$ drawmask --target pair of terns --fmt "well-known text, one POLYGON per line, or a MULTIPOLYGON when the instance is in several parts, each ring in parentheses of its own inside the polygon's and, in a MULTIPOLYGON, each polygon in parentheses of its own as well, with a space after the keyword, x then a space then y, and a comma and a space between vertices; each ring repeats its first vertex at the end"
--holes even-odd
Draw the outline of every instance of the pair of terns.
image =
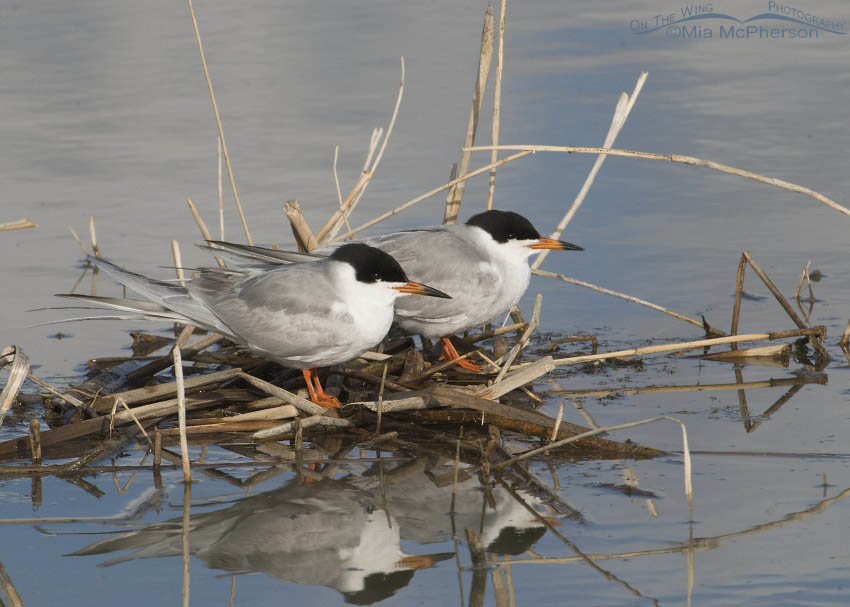
POLYGON ((531 275, 526 259, 538 249, 583 250, 578 245, 541 237, 531 223, 518 213, 490 210, 471 217, 464 225, 450 225, 399 232, 322 251, 318 255, 285 253, 277 250, 215 242, 212 247, 225 248, 256 262, 239 269, 204 268, 183 286, 134 274, 100 258, 92 261, 119 282, 145 298, 141 300, 69 295, 115 309, 132 312, 140 318, 176 321, 214 331, 283 366, 301 369, 313 402, 328 407, 340 407, 339 401, 324 392, 314 369, 346 362, 378 344, 389 330, 394 317, 403 330, 441 340, 447 359, 458 358, 448 336, 463 330, 482 325, 509 310, 525 292, 531 275))

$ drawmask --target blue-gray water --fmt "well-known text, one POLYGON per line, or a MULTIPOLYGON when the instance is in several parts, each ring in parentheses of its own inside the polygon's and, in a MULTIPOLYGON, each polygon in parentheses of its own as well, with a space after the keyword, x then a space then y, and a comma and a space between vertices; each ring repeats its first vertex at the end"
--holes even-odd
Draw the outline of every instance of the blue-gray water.
MULTIPOLYGON (((180 240, 186 266, 205 261, 191 245, 200 238, 184 199, 194 199, 211 228, 217 225, 216 130, 187 8, 172 2, 119 3, 92 1, 6 2, 0 9, 0 223, 29 216, 40 228, 0 234, 0 346, 19 344, 34 359, 36 375, 60 383, 79 375, 91 357, 125 354, 131 322, 29 328, 63 313, 27 311, 57 304, 52 295, 74 287, 82 254, 66 228, 69 224, 87 241, 88 216, 94 215, 103 254, 138 271, 171 276, 170 240, 180 240), (49 339, 58 329, 73 337, 49 339)), ((481 2, 374 3, 197 3, 196 9, 242 201, 255 242, 293 246, 282 203, 298 198, 313 229, 322 225, 337 203, 331 166, 335 144, 340 146, 340 176, 345 193, 359 174, 372 128, 386 125, 395 99, 401 55, 407 64, 404 100, 387 152, 353 220, 359 223, 446 181, 465 129, 485 5, 481 2)), ((508 5, 501 142, 601 146, 620 91, 630 92, 641 70, 650 74, 616 147, 705 158, 808 186, 842 203, 847 202, 847 92, 850 34, 825 32, 806 39, 771 37, 770 28, 809 29, 786 21, 759 20, 769 33, 722 38, 720 27, 747 27, 727 19, 703 19, 636 35, 630 25, 681 12, 688 5, 651 1, 607 3, 535 1, 508 5)), ((805 386, 767 419, 759 418, 788 388, 747 390, 749 413, 764 424, 747 433, 735 390, 627 396, 583 402, 599 424, 615 424, 667 413, 687 422, 691 449, 843 454, 849 432, 847 370, 836 344, 847 320, 846 217, 805 196, 700 168, 610 157, 564 237, 587 248, 583 254, 550 255, 543 267, 647 299, 726 329, 730 320, 736 265, 742 250, 749 250, 785 294, 792 295, 807 260, 823 272, 811 321, 828 327, 828 384, 805 386)), ((693 554, 691 582, 686 553, 645 554, 687 544, 690 532, 680 457, 638 462, 608 461, 556 465, 560 497, 583 514, 584 523, 562 518, 555 529, 585 554, 643 554, 596 562, 617 579, 572 559, 576 552, 551 531, 520 534, 532 552, 494 558, 524 561, 488 571, 484 604, 579 601, 587 605, 750 605, 847 604, 848 504, 826 501, 850 487, 850 472, 843 457, 799 458, 700 455, 694 458, 694 537, 719 538, 693 554), (604 486, 621 484, 628 468, 656 498, 627 497, 604 486)), ((158 556, 99 569, 97 565, 129 552, 64 557, 127 528, 121 524, 74 523, 0 526, 0 559, 26 604, 176 604, 180 599, 180 556, 158 556)), ((408 554, 452 554, 452 558, 386 580, 386 604, 459 604, 468 599, 474 579, 463 532, 458 530, 462 585, 459 589, 448 502, 427 475, 419 474, 422 505, 377 501, 367 468, 343 465, 338 486, 313 496, 317 504, 346 512, 316 523, 322 528, 373 529, 354 550, 395 562, 408 554)), ((237 542, 225 538, 191 562, 191 598, 195 605, 227 602, 236 575, 234 604, 342 604, 369 571, 362 560, 340 565, 342 549, 315 567, 329 576, 286 575, 295 531, 244 525, 264 539, 279 537, 281 551, 247 565, 237 542), (330 583, 332 567, 350 575, 330 583)), ((528 313, 535 293, 543 292, 543 330, 563 333, 594 333, 609 350, 657 340, 698 339, 699 329, 621 300, 536 278, 521 306, 528 313)), ((544 232, 551 229, 574 198, 593 162, 593 156, 538 153, 498 170, 496 206, 523 211, 544 232)), ((153 486, 148 475, 138 475, 123 494, 108 476, 87 479, 105 492, 99 500, 57 477, 44 479, 42 507, 32 512, 29 480, 0 481, 1 517, 112 517, 153 486)), ((733 370, 726 364, 658 357, 644 368, 554 378, 561 387, 735 382, 733 370)), ((245 492, 204 476, 192 489, 193 515, 233 523, 245 492)), ((742 333, 794 328, 791 322, 750 272, 744 289, 767 299, 743 302, 742 333)), ((167 476, 161 510, 145 514, 141 535, 182 514, 183 491, 177 475, 167 476)), ((440 222, 444 197, 439 196, 372 229, 373 233, 440 222)), ((279 504, 282 519, 299 496, 287 472, 251 489, 252 498, 279 504)), ((671 450, 682 449, 679 427, 660 423, 616 436, 671 450)), ((804 19, 850 23, 846 3, 821 1, 797 8, 804 19)), ((703 4, 740 20, 778 9, 774 2, 703 4)), ((746 367, 743 379, 753 381, 808 372, 794 361, 789 368, 746 367)), ((467 189, 461 218, 484 207, 486 181, 478 178, 467 189)), ((239 223, 226 187, 226 238, 241 239, 239 223)), ((518 511, 507 525, 493 511, 489 532, 529 524, 518 511)), ((531 470, 551 484, 551 470, 537 463, 531 470)), ((7 438, 25 430, 6 423, 0 436, 7 438)), ((139 463, 141 452, 129 452, 120 463, 139 463)), ((544 407, 554 415, 560 400, 552 396, 544 407)), ((483 165, 490 155, 477 153, 471 166, 483 165)), ((488 141, 489 108, 480 140, 488 141)), ((466 501, 482 499, 473 484, 466 501)), ((585 421, 567 405, 569 421, 585 421)), ((210 459, 235 457, 213 449, 210 459)), ((114 289, 101 277, 99 293, 114 289)), ((209 535, 189 539, 207 547, 209 535)))

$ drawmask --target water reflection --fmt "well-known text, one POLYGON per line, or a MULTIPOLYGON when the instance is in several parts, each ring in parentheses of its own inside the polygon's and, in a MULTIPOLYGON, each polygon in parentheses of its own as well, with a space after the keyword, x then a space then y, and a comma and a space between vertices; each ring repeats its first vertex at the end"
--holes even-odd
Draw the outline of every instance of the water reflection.
MULTIPOLYGON (((468 529, 479 536, 482 545, 491 558, 520 555, 532 547, 544 534, 553 512, 542 511, 548 517, 540 520, 500 485, 483 490, 477 474, 462 464, 459 470, 453 513, 451 509, 455 472, 454 461, 423 457, 408 462, 374 463, 364 471, 338 478, 299 483, 294 479, 278 489, 240 499, 225 509, 190 516, 189 529, 190 554, 211 568, 236 574, 263 573, 285 582, 331 587, 341 593, 347 603, 364 604, 387 598, 409 584, 416 572, 455 556, 455 552, 423 550, 414 554, 412 548, 448 542, 468 529)), ((155 523, 95 543, 74 552, 74 556, 104 555, 124 551, 131 551, 100 563, 105 567, 140 559, 182 555, 182 517, 155 523)), ((540 506, 540 502, 523 493, 524 501, 540 506)))

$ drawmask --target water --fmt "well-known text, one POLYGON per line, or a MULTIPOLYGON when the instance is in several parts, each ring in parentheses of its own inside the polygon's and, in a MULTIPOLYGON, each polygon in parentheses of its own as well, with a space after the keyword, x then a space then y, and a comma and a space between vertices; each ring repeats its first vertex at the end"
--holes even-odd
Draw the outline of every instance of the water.
MULTIPOLYGON (((585 398, 583 405, 603 425, 669 413, 687 422, 691 449, 801 453, 808 457, 695 456, 694 526, 683 494, 681 460, 675 455, 651 461, 553 462, 561 498, 583 515, 583 522, 561 518, 554 530, 586 555, 639 555, 595 561, 615 578, 591 567, 555 533, 533 522, 488 516, 485 547, 501 529, 530 529, 512 552, 489 543, 491 559, 522 561, 473 572, 462 527, 475 527, 474 516, 458 525, 461 589, 454 557, 384 578, 375 595, 354 594, 370 569, 361 561, 316 560, 316 570, 348 572, 333 582, 285 567, 295 532, 282 525, 293 500, 304 499, 290 471, 245 490, 205 476, 191 490, 193 522, 206 516, 281 540, 260 559, 249 560, 234 540, 191 536, 192 546, 214 546, 191 560, 191 598, 195 604, 223 603, 234 590, 234 604, 332 604, 385 597, 385 604, 460 604, 483 587, 483 604, 579 601, 589 605, 782 605, 847 603, 847 505, 842 494, 850 485, 843 440, 848 434, 847 370, 836 344, 847 320, 846 297, 850 289, 843 251, 847 218, 807 197, 700 168, 609 157, 564 238, 585 246, 587 253, 551 255, 543 267, 645 298, 723 328, 729 324, 737 258, 748 249, 785 294, 792 294, 807 260, 826 275, 816 286, 812 323, 828 326, 828 383, 806 385, 771 412, 789 386, 747 390, 748 419, 734 390, 585 398), (250 526, 236 515, 255 501, 271 503, 273 515, 250 526), (633 474, 654 497, 624 495, 611 489, 633 474), (699 537, 692 561, 679 549, 699 537)), ((132 322, 29 327, 64 314, 27 310, 56 304, 52 294, 72 289, 82 256, 66 225, 86 238, 88 215, 94 215, 103 254, 138 271, 169 276, 171 239, 180 240, 186 266, 205 261, 190 245, 200 237, 184 202, 191 196, 212 228, 217 225, 216 131, 186 7, 172 3, 118 4, 91 0, 72 4, 7 2, 0 10, 0 176, 5 189, 0 222, 29 216, 40 228, 0 234, 3 344, 20 344, 33 360, 39 377, 60 383, 80 374, 88 357, 124 354, 132 322), (49 339, 60 329, 72 338, 49 339)), ((394 103, 402 54, 406 65, 405 99, 387 152, 353 222, 360 223, 445 181, 465 128, 484 5, 479 2, 312 4, 259 2, 196 6, 236 178, 255 242, 293 246, 282 203, 298 198, 315 230, 337 204, 331 169, 334 145, 340 145, 340 179, 347 192, 361 168, 372 127, 386 125, 394 103)), ((627 2, 617 6, 537 1, 508 6, 501 142, 601 145, 620 90, 630 92, 641 70, 651 73, 616 147, 703 157, 807 186, 843 203, 848 189, 846 111, 848 36, 820 32, 817 39, 720 39, 720 19, 687 22, 713 31, 713 38, 673 39, 666 29, 638 36, 629 25, 682 11, 677 3, 627 2)), ((0 558, 26 604, 79 603, 175 604, 180 598, 180 556, 136 559, 104 569, 96 565, 129 552, 63 557, 128 529, 124 522, 3 526, 0 558)), ((446 493, 421 471, 411 475, 405 495, 421 496, 421 505, 377 500, 374 490, 375 467, 345 464, 329 489, 315 487, 314 510, 331 512, 319 529, 375 529, 358 544, 368 555, 455 555, 446 493)), ((595 333, 604 349, 700 337, 698 329, 623 301, 536 278, 521 306, 528 313, 536 291, 544 294, 543 329, 559 333, 595 333)), ((496 206, 524 211, 543 232, 555 224, 580 188, 594 157, 541 153, 499 169, 496 206)), ((138 475, 123 494, 107 476, 86 479, 104 492, 99 499, 57 478, 44 479, 42 506, 33 513, 30 479, 2 481, 2 517, 112 517, 153 486, 147 475, 138 475)), ((555 375, 560 388, 735 382, 729 365, 658 357, 643 368, 555 375)), ((765 299, 743 302, 742 333, 794 327, 750 272, 744 288, 765 299)), ((177 475, 167 474, 161 507, 130 527, 145 535, 182 513, 183 491, 177 475)), ((682 449, 679 427, 658 423, 615 436, 670 450, 682 449)), ((370 234, 440 221, 441 196, 374 228, 370 234)), ((712 4, 712 9, 742 20, 770 10, 767 1, 712 4)), ((789 369, 746 366, 742 379, 753 381, 811 373, 794 361, 789 369)), ((846 24, 850 16, 844 3, 823 1, 800 10, 846 24)), ((467 188, 462 218, 482 208, 487 182, 477 179, 467 188)), ((241 239, 237 215, 228 202, 225 237, 241 239)), ((461 503, 481 508, 481 491, 473 482, 461 503)), ((549 466, 536 462, 531 471, 552 484, 549 466)), ((233 454, 212 449, 210 459, 232 461, 233 454)), ((138 464, 140 452, 121 456, 122 464, 138 464)), ((25 430, 6 422, 4 439, 25 430)), ((560 401, 553 395, 543 407, 554 414, 560 401)), ((584 419, 567 407, 567 419, 582 424, 584 419)), ((132 479, 119 473, 117 487, 132 479)))

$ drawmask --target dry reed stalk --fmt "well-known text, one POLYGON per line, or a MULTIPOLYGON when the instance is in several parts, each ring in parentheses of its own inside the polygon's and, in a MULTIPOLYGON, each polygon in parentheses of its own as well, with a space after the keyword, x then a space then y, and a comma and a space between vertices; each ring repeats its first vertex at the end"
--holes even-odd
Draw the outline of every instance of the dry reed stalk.
MULTIPOLYGON (((612 122, 603 144, 603 148, 610 148, 615 142, 645 83, 648 73, 643 71, 638 79, 631 95, 622 92, 617 104, 612 122)), ((597 156, 593 166, 569 210, 566 213, 550 237, 558 239, 583 202, 600 169, 607 156, 603 153, 597 156)), ((537 270, 551 251, 543 250, 539 254, 531 266, 533 270, 537 270)), ((496 153, 495 149, 490 153, 496 153)))
MULTIPOLYGON (((501 97, 504 55, 504 41, 506 6, 506 0, 501 0, 500 7, 497 53, 496 78, 495 79, 493 112, 491 124, 491 141, 492 145, 498 145, 499 141, 501 106, 501 97)), ((491 169, 489 178, 488 201, 488 210, 493 209, 493 204, 495 184, 495 169, 491 169)), ((494 149, 491 153, 491 162, 496 162, 499 153, 494 149)))
POLYGON ((439 187, 433 189, 383 214, 378 217, 363 224, 341 235, 322 242, 322 244, 327 244, 348 238, 361 231, 373 226, 378 223, 396 215, 410 207, 437 194, 442 191, 447 189, 462 181, 465 181, 492 168, 501 166, 519 158, 533 154, 533 151, 524 151, 504 158, 494 163, 491 163, 473 171, 460 176, 439 187))
POLYGON ((454 359, 446 361, 430 367, 417 375, 409 377, 404 381, 408 385, 415 385, 437 373, 455 365, 460 361, 468 358, 472 355, 480 352, 476 350, 461 355, 454 359))
POLYGON ((94 217, 90 216, 89 220, 89 224, 91 243, 92 249, 95 257, 101 258, 101 253, 97 243, 96 233, 95 228, 94 217))
POLYGON ((505 377, 509 369, 521 350, 524 348, 533 332, 539 324, 542 302, 542 294, 536 294, 535 304, 531 321, 529 322, 520 339, 509 352, 493 384, 499 384, 505 377))
POLYGON ((297 416, 298 412, 297 408, 292 405, 284 405, 261 410, 249 412, 227 417, 221 420, 231 422, 235 422, 259 420, 271 420, 291 418, 297 416))
MULTIPOLYGON (((103 413, 110 410, 117 398, 122 398, 129 404, 156 401, 165 397, 175 395, 177 390, 177 382, 175 381, 97 397, 91 407, 96 413, 103 413)), ((240 375, 243 371, 237 367, 212 373, 195 376, 185 380, 183 384, 185 390, 197 390, 206 386, 231 379, 240 375)))
POLYGON ((302 411, 311 415, 316 416, 326 415, 329 410, 314 403, 276 386, 266 381, 243 372, 240 370, 236 375, 260 390, 272 396, 278 397, 285 402, 293 405, 302 411))
POLYGON ((564 401, 562 400, 559 407, 559 411, 556 420, 552 433, 550 436, 550 441, 554 441, 557 437, 561 422, 563 418, 564 405, 564 401))
POLYGON ((302 430, 313 426, 336 427, 350 427, 353 425, 350 420, 326 416, 327 415, 316 415, 314 416, 274 426, 274 427, 258 431, 250 436, 255 439, 267 439, 282 434, 286 434, 290 433, 294 430, 302 430))
POLYGON ((247 225, 246 218, 239 198, 224 134, 219 111, 215 97, 212 83, 206 61, 201 38, 192 2, 192 0, 187 0, 204 73, 207 84, 215 117, 218 130, 219 139, 221 146, 236 207, 242 223, 243 228, 248 244, 254 245, 247 225))
POLYGON ((527 326, 527 323, 523 322, 521 323, 515 323, 507 326, 489 330, 476 334, 470 335, 461 339, 460 341, 465 344, 471 345, 481 341, 516 331, 525 330, 527 326))
POLYGON ((291 228, 296 241, 297 248, 299 252, 309 252, 318 247, 318 241, 311 230, 305 217, 303 214, 298 200, 288 200, 285 204, 284 210, 286 215, 290 222, 291 228))
POLYGON ((747 251, 743 251, 742 256, 749 264, 754 271, 764 283, 794 323, 801 329, 808 328, 808 325, 798 316, 784 296, 769 278, 766 274, 747 251))
POLYGON ((26 218, 0 224, 0 232, 33 228, 37 228, 38 226, 36 223, 26 218))
POLYGON ((825 330, 821 325, 810 328, 770 333, 762 333, 738 335, 669 344, 630 349, 593 355, 554 359, 555 365, 569 365, 629 356, 636 356, 685 350, 730 343, 737 343, 749 341, 783 339, 784 338, 815 335, 822 335, 825 330))
MULTIPOLYGON (((205 241, 211 241, 213 239, 194 202, 188 197, 186 200, 195 221, 198 226, 205 241)), ((224 260, 217 256, 215 258, 218 265, 222 268, 226 267, 224 260)), ((223 215, 220 215, 221 225, 221 231, 223 235, 223 215)))
POLYGON ((664 154, 609 148, 598 148, 582 146, 517 145, 501 145, 497 146, 479 146, 469 147, 470 151, 508 150, 521 150, 537 152, 548 152, 598 154, 654 160, 660 160, 675 163, 708 168, 721 172, 739 176, 776 187, 808 196, 843 214, 850 216, 850 210, 829 198, 809 188, 771 177, 766 177, 762 175, 705 159, 676 154, 664 154))
POLYGON ((342 227, 356 207, 366 190, 383 156, 396 121, 403 96, 405 77, 405 65, 404 60, 402 56, 400 61, 401 73, 399 89, 394 109, 380 148, 374 158, 374 162, 371 161, 374 150, 381 135, 381 130, 374 131, 369 153, 360 176, 346 199, 334 213, 316 236, 319 242, 323 245, 336 240, 336 236, 342 227))
POLYGON ((352 230, 349 221, 348 216, 345 212, 338 173, 338 162, 339 148, 338 144, 335 148, 333 162, 333 174, 338 203, 338 208, 342 215, 343 220, 347 230, 352 230))
POLYGON ((0 369, 12 363, 9 374, 9 378, 0 393, 0 425, 4 418, 18 394, 29 372, 30 366, 30 361, 28 357, 19 346, 9 346, 0 351, 0 369))
POLYGON ((808 284, 810 296, 810 299, 814 297, 811 285, 811 281, 807 279, 809 279, 808 270, 811 264, 811 260, 809 260, 803 270, 796 289, 794 297, 795 299, 800 300, 800 294, 804 281, 808 280, 808 284))
POLYGON ((79 245, 83 252, 86 257, 90 257, 90 254, 79 236, 69 224, 68 229, 72 235, 79 245))
MULTIPOLYGON (((492 61, 495 21, 492 5, 488 4, 485 14, 481 40, 479 63, 473 93, 473 98, 469 116, 458 174, 462 176, 467 175, 471 154, 466 149, 473 145, 478 126, 479 115, 481 110, 488 76, 492 61)), ((455 224, 465 188, 465 181, 461 181, 449 191, 447 198, 443 224, 455 224)))
MULTIPOLYGON (((561 274, 535 269, 531 272, 536 275, 545 277, 580 286, 608 295, 629 301, 669 315, 673 317, 698 327, 704 328, 703 322, 688 317, 672 311, 661 306, 639 298, 618 292, 605 288, 561 274)), ((720 332, 713 330, 714 334, 720 332)))
POLYGON ((191 472, 189 460, 188 445, 186 434, 186 411, 185 392, 182 368, 182 360, 179 348, 174 348, 172 353, 174 362, 174 373, 177 385, 178 418, 180 431, 180 439, 181 457, 184 481, 187 486, 191 483, 191 472))
MULTIPOLYGON (((494 400, 513 390, 526 385, 543 375, 555 369, 554 359, 550 356, 546 356, 508 375, 504 376, 502 380, 495 382, 491 386, 486 386, 476 392, 477 397, 494 400)), ((507 362, 502 368, 509 366, 507 362)))
POLYGON ((11 579, 1 561, 0 563, 0 590, 2 593, 8 607, 23 607, 24 604, 11 579))
POLYGON ((182 259, 179 244, 177 240, 171 240, 171 247, 178 283, 181 287, 185 287, 185 276, 182 264, 182 259))
POLYGON ((221 138, 217 138, 217 187, 219 207, 219 216, 220 240, 224 241, 224 214, 223 191, 222 166, 222 147, 221 138))
MULTIPOLYGON (((411 396, 406 392, 404 397, 390 400, 384 399, 381 405, 381 410, 386 413, 411 410, 426 409, 435 406, 433 399, 429 398, 427 394, 420 396, 411 396)), ((366 408, 377 413, 379 408, 379 401, 359 401, 346 404, 346 406, 358 406, 366 408)))
POLYGON ((78 399, 68 394, 62 392, 45 382, 36 377, 32 373, 28 373, 26 378, 40 387, 72 406, 81 410, 87 408, 87 405, 78 399))
MULTIPOLYGON (((746 267, 746 257, 742 254, 740 258, 737 270, 736 279, 735 295, 734 299, 730 335, 737 335, 738 331, 743 291, 743 285, 746 267)), ((737 344, 732 344, 730 349, 737 350, 737 344)))
MULTIPOLYGON (((118 399, 117 403, 120 403, 127 413, 132 419, 135 424, 141 432, 149 444, 152 445, 151 439, 138 419, 133 412, 128 406, 122 399, 118 399)), ((113 420, 114 418, 114 412, 113 414, 113 420)))

